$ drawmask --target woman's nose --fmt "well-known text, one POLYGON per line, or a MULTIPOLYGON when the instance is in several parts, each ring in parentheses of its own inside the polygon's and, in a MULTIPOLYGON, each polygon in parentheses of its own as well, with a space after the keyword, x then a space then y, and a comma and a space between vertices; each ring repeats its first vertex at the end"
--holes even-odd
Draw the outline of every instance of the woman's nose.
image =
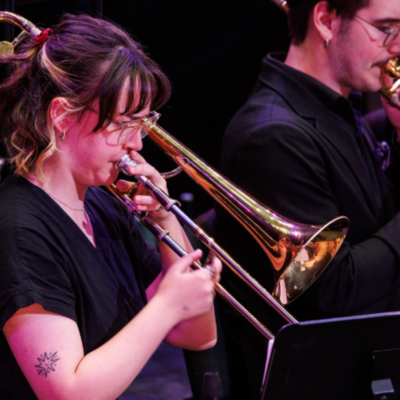
POLYGON ((130 150, 139 151, 143 148, 143 143, 140 130, 138 130, 135 132, 129 137, 127 142, 123 144, 123 148, 127 150, 130 150))

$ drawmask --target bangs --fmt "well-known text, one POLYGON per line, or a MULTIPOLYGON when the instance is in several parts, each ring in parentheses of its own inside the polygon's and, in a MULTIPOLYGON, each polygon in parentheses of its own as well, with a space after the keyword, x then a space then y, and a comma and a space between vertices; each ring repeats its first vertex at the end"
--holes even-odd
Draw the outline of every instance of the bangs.
POLYGON ((128 80, 127 98, 125 108, 120 115, 132 117, 149 106, 151 110, 156 110, 166 103, 170 96, 171 92, 171 88, 169 80, 160 69, 156 63, 145 57, 145 63, 132 55, 128 49, 123 48, 117 50, 117 54, 109 65, 102 81, 97 98, 99 99, 99 120, 93 132, 106 128, 114 118, 122 91, 124 84, 128 80), (135 105, 135 98, 139 98, 139 102, 135 105))

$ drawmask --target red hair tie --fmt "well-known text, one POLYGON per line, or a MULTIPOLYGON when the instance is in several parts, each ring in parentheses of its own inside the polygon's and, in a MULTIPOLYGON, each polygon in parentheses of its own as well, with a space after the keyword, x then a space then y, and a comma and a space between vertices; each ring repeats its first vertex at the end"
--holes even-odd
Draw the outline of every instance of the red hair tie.
POLYGON ((49 28, 40 33, 40 34, 36 36, 35 42, 35 46, 41 49, 47 40, 49 35, 52 33, 52 30, 49 28))

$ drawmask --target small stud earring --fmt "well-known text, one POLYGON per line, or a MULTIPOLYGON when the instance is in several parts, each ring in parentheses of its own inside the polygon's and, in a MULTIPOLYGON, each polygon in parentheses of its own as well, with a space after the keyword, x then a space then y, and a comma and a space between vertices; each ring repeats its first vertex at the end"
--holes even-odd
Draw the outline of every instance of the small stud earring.
POLYGON ((326 39, 323 44, 324 48, 327 49, 329 45, 329 39, 326 39))
POLYGON ((64 129, 63 133, 62 131, 59 136, 61 141, 64 141, 65 139, 65 137, 66 133, 64 129))

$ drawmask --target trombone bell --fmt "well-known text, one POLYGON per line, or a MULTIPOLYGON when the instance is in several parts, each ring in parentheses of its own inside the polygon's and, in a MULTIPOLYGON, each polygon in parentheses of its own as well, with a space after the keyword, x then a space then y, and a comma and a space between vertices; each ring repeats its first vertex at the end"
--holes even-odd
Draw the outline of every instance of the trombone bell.
POLYGON ((328 265, 336 254, 344 240, 348 230, 349 224, 347 217, 339 217, 325 225, 306 225, 289 220, 270 209, 239 188, 207 164, 190 150, 159 126, 144 117, 144 128, 149 138, 174 160, 195 182, 201 186, 237 220, 243 225, 260 245, 269 258, 273 267, 276 283, 272 295, 280 305, 287 305, 305 291, 318 277, 328 265))

